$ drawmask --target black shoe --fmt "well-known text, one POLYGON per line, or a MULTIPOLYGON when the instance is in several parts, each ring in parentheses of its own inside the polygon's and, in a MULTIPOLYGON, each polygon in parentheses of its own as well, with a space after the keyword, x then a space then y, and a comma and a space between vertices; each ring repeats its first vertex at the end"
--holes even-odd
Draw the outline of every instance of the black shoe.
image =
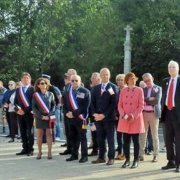
POLYGON ((79 163, 83 163, 88 161, 88 158, 86 157, 82 157, 79 161, 79 163))
POLYGON ((61 155, 66 155, 71 154, 71 151, 70 150, 66 150, 63 152, 58 154, 61 155))
POLYGON ((27 156, 33 156, 33 151, 29 151, 27 154, 27 156))
POLYGON ((2 133, 4 134, 6 131, 5 132, 5 127, 3 127, 3 129, 2 133))
POLYGON ((131 168, 137 168, 138 166, 138 161, 136 160, 134 160, 132 165, 131 168))
POLYGON ((78 157, 76 156, 71 156, 71 157, 66 159, 66 161, 69 161, 78 160, 78 157))
POLYGON ((122 166, 122 168, 126 168, 126 167, 130 166, 130 161, 131 160, 127 159, 122 166))
POLYGON ((180 172, 180 166, 178 165, 177 164, 175 172, 180 172))
POLYGON ((98 155, 98 151, 93 151, 89 154, 87 155, 89 156, 97 156, 98 155))
POLYGON ((93 147, 94 146, 89 146, 88 149, 92 149, 93 147))
POLYGON ((14 139, 12 138, 7 142, 10 143, 14 142, 14 139))
POLYGON ((10 133, 9 135, 4 136, 8 138, 11 137, 10 133))
POLYGON ((176 168, 175 164, 168 162, 166 166, 164 166, 160 169, 165 170, 176 168))
POLYGON ((59 147, 67 147, 67 146, 66 142, 65 144, 63 144, 59 147))
POLYGON ((27 154, 27 151, 23 150, 20 152, 15 154, 18 155, 23 155, 27 154))

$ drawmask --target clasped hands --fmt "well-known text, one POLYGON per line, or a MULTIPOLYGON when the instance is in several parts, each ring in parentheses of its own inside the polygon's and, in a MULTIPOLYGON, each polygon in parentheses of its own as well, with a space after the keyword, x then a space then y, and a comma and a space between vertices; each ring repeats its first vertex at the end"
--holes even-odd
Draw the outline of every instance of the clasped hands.
POLYGON ((66 113, 66 117, 70 118, 68 119, 74 118, 74 117, 71 111, 70 111, 66 113))
POLYGON ((102 121, 105 117, 105 115, 104 114, 100 114, 94 113, 93 116, 96 122, 97 121, 102 121))
POLYGON ((123 119, 129 122, 133 122, 134 121, 134 117, 132 113, 128 114, 124 114, 123 119))
POLYGON ((20 107, 17 112, 18 115, 24 115, 25 113, 20 107))
POLYGON ((42 120, 48 121, 50 118, 49 116, 42 116, 42 120))

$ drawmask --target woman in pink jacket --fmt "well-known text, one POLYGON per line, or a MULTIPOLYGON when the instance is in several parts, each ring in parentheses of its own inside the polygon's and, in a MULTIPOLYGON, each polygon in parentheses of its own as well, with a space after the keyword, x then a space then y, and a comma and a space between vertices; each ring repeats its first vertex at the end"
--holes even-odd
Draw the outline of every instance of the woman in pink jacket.
POLYGON ((118 126, 117 130, 120 132, 124 133, 123 139, 124 141, 124 152, 126 159, 125 163, 122 166, 122 168, 126 168, 126 167, 130 166, 130 148, 131 136, 133 141, 134 147, 134 160, 132 165, 131 168, 135 168, 138 166, 139 150, 139 134, 145 132, 144 128, 144 124, 143 117, 142 113, 144 105, 144 97, 143 93, 142 88, 136 86, 136 82, 138 78, 136 77, 134 73, 130 72, 125 77, 125 82, 127 85, 127 87, 123 89, 122 90, 120 94, 118 105, 118 110, 120 114, 118 126))

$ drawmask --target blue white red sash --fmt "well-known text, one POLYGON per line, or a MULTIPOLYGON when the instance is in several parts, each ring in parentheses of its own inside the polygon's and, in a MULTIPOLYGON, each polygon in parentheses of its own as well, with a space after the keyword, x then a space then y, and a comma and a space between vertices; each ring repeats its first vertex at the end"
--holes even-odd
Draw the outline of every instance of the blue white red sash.
POLYGON ((19 87, 19 92, 20 98, 25 108, 29 107, 29 101, 23 89, 23 87, 19 87))
MULTIPOLYGON (((44 112, 45 113, 49 115, 50 111, 50 110, 46 101, 43 97, 41 93, 37 92, 36 93, 35 91, 34 96, 37 102, 41 108, 44 112)), ((56 119, 55 115, 51 115, 50 118, 49 123, 49 127, 52 129, 54 126, 55 121, 56 123, 56 119)))
POLYGON ((36 92, 35 91, 34 96, 37 102, 41 108, 44 112, 44 113, 49 114, 50 112, 49 108, 46 101, 45 100, 42 96, 42 94, 38 92, 36 92))
MULTIPOLYGON (((77 110, 79 108, 78 103, 76 99, 75 94, 73 91, 72 87, 71 85, 69 92, 69 101, 71 106, 73 110, 77 110)), ((88 112, 85 117, 83 114, 81 114, 77 117, 82 120, 83 120, 83 123, 85 123, 88 116, 88 112)))

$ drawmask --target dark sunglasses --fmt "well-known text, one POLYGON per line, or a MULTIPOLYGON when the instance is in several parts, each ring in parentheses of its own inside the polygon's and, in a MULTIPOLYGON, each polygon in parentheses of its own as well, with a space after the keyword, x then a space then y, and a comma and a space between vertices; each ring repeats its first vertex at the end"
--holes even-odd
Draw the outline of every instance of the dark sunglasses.
POLYGON ((78 80, 71 80, 71 82, 78 82, 78 80))
POLYGON ((40 82, 42 83, 38 83, 41 85, 47 84, 44 82, 40 82))

